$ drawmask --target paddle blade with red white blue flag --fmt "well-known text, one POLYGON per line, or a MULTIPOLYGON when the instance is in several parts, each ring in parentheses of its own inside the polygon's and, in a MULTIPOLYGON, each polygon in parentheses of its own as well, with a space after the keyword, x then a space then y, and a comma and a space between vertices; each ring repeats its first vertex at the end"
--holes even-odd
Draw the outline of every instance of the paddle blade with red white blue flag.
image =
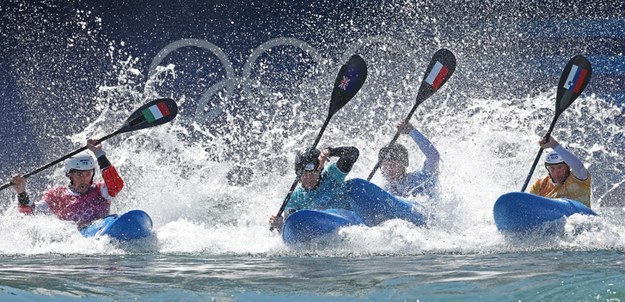
POLYGON ((331 102, 328 115, 331 117, 335 113, 351 100, 357 93, 363 85, 367 77, 367 67, 365 62, 359 55, 353 55, 346 64, 341 67, 334 84, 334 88, 332 93, 331 102))
POLYGON ((574 100, 581 94, 590 81, 592 73, 592 67, 589 61, 583 55, 576 55, 568 62, 561 76, 558 87, 556 99, 556 114, 558 115, 571 105, 574 100))
MULTIPOLYGON (((433 56, 425 72, 425 76, 420 85, 415 104, 409 112, 405 120, 409 120, 415 112, 418 106, 442 87, 449 79, 455 71, 456 63, 456 59, 453 53, 446 49, 439 49, 433 56)), ((380 166, 380 162, 378 161, 368 176, 367 180, 371 180, 380 166)), ((398 138, 401 132, 397 131, 388 146, 393 145, 398 138)))
POLYGON ((444 48, 437 51, 433 56, 426 70, 425 75, 418 92, 417 103, 421 102, 428 98, 442 87, 447 82, 454 72, 456 67, 456 58, 452 52, 444 48))
MULTIPOLYGON (((550 136, 554 128, 558 118, 563 111, 570 106, 575 99, 581 94, 591 79, 592 69, 590 62, 584 57, 580 55, 576 55, 566 65, 561 76, 557 89, 555 115, 545 136, 550 136)), ((532 165, 529 173, 522 187, 521 192, 524 192, 527 187, 544 149, 541 146, 532 165)))
POLYGON ((151 101, 136 110, 126 121, 123 126, 117 133, 120 133, 137 130, 160 125, 168 122, 172 120, 177 116, 178 110, 177 104, 172 99, 164 98, 151 101))

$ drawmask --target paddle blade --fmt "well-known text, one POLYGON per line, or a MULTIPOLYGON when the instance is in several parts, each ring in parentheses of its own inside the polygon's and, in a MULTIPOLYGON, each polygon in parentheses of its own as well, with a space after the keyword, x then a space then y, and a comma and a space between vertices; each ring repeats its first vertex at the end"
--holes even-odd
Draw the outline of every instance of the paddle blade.
POLYGON ((178 110, 177 104, 172 99, 165 98, 154 100, 140 107, 127 119, 121 129, 116 133, 121 133, 157 126, 168 122, 172 120, 177 116, 178 110))
POLYGON ((334 84, 328 116, 331 117, 354 97, 363 85, 367 76, 367 67, 365 62, 359 55, 353 55, 346 64, 341 67, 334 84))
MULTIPOLYGON (((570 106, 575 99, 581 94, 589 82, 592 74, 592 68, 590 62, 584 57, 580 55, 577 55, 570 60, 565 67, 561 76, 558 86, 556 100, 556 108, 554 117, 548 130, 546 135, 550 135, 555 126, 558 118, 563 111, 570 106)), ((528 175, 520 192, 524 192, 527 187, 542 154, 543 148, 541 147, 532 165, 528 175)))
POLYGON ((454 72, 456 67, 456 58, 452 52, 444 48, 437 51, 433 56, 426 70, 424 78, 420 86, 417 98, 417 105, 432 95, 442 87, 447 82, 454 72))
POLYGON ((556 101, 556 115, 559 116, 565 109, 569 107, 572 103, 583 91, 590 81, 592 73, 592 68, 590 63, 583 55, 576 55, 566 65, 562 74, 558 85, 556 101))

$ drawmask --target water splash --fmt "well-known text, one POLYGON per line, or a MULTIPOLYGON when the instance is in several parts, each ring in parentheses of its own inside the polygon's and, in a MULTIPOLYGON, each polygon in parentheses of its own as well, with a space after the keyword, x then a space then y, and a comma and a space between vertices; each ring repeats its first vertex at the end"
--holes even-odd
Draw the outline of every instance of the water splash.
MULTIPOLYGON (((527 238, 521 242, 510 241, 495 230, 491 209, 497 196, 520 188, 537 149, 537 141, 553 117, 555 89, 529 85, 527 93, 502 58, 512 51, 518 23, 500 19, 492 24, 503 24, 509 33, 504 35, 493 25, 478 29, 480 33, 498 33, 493 41, 474 35, 455 40, 451 26, 432 16, 420 14, 428 5, 406 5, 376 17, 398 36, 377 35, 373 28, 362 29, 354 20, 331 30, 317 28, 319 39, 304 47, 290 43, 254 48, 242 68, 223 66, 224 59, 210 50, 194 47, 177 48, 151 68, 140 63, 155 59, 134 55, 124 44, 99 35, 99 26, 82 20, 97 20, 89 14, 75 18, 82 39, 93 38, 106 47, 75 50, 78 55, 105 51, 110 69, 102 76, 92 102, 86 105, 73 98, 53 102, 47 107, 35 102, 28 106, 38 112, 57 112, 56 108, 93 107, 83 122, 64 130, 49 131, 56 142, 48 153, 66 149, 67 142, 79 145, 88 137, 98 137, 116 130, 134 109, 151 99, 163 96, 177 99, 181 115, 170 124, 113 138, 105 143, 108 156, 128 184, 112 206, 115 213, 137 208, 149 212, 155 222, 157 242, 152 251, 166 253, 367 255, 374 254, 485 253, 543 249, 624 249, 623 228, 619 223, 620 208, 606 209, 599 218, 571 217, 565 221, 565 236, 545 241, 541 236, 527 238), (292 179, 292 151, 311 143, 326 114, 335 73, 348 56, 357 51, 369 64, 369 76, 361 92, 334 117, 319 146, 355 145, 362 153, 350 176, 365 178, 376 163, 378 149, 389 142, 395 131, 393 125, 411 109, 430 54, 444 46, 457 53, 458 69, 444 89, 420 105, 411 122, 429 137, 442 155, 441 195, 438 199, 426 201, 437 218, 429 228, 418 228, 401 221, 390 221, 374 228, 358 226, 342 229, 336 244, 302 249, 287 248, 277 235, 268 231, 268 217, 276 213, 292 179), (232 171, 245 171, 250 175, 230 183, 232 171), (406 21, 406 28, 386 19, 391 17, 406 21), (492 48, 506 50, 499 56, 487 55, 492 48), (487 83, 473 86, 477 78, 487 83), (497 82, 503 73, 506 83, 497 82)), ((622 204, 624 166, 621 161, 624 143, 622 110, 609 100, 586 92, 560 118, 554 135, 587 164, 593 176, 593 196, 604 204, 622 204)), ((70 226, 46 217, 20 217, 11 205, 1 214, 0 235, 8 240, 0 249, 1 254, 28 253, 121 253, 125 252, 100 241, 81 238, 70 226)), ((32 192, 67 182, 59 167, 43 179, 31 179, 32 192)), ((402 137, 399 142, 409 147, 411 167, 416 169, 423 159, 409 139, 402 137)), ((44 93, 34 89, 23 97, 27 103, 44 93)), ((43 51, 34 50, 20 58, 26 60, 43 51)), ((473 23, 466 21, 460 27, 467 29, 473 23)), ((55 74, 42 74, 48 82, 55 74)), ((33 73, 20 74, 22 81, 33 73)), ((382 183, 380 174, 372 181, 382 183)), ((48 127, 60 124, 53 119, 48 127)))

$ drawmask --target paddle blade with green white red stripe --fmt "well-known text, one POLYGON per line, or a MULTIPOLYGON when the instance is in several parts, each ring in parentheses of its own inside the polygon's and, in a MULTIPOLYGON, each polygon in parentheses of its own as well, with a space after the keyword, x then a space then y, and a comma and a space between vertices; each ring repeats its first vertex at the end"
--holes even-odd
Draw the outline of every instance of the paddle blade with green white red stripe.
POLYGON ((567 63, 559 81, 556 99, 556 115, 558 115, 571 105, 574 100, 582 93, 590 81, 592 73, 592 67, 589 61, 583 55, 576 55, 567 63))
POLYGON ((172 120, 177 116, 178 110, 177 104, 172 99, 164 98, 155 100, 154 100, 137 109, 125 122, 122 128, 117 132, 120 133, 142 129, 160 125, 168 122, 172 120))
MULTIPOLYGON (((97 141, 102 142, 118 134, 151 127, 166 123, 174 119, 178 112, 177 104, 171 99, 167 99, 165 98, 152 101, 139 108, 128 118, 120 129, 101 138, 97 141)), ((60 158, 55 160, 24 175, 25 179, 26 178, 46 169, 61 162, 62 161, 87 149, 88 147, 84 146, 76 150, 67 154, 60 158)), ((10 182, 0 186, 0 191, 10 186, 10 182)))

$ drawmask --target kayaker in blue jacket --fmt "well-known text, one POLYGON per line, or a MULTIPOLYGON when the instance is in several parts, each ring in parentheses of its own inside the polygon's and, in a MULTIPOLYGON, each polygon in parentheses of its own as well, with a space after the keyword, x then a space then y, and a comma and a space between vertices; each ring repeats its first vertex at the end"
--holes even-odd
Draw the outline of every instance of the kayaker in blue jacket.
MULTIPOLYGON (((321 151, 314 149, 307 152, 297 152, 295 160, 295 171, 300 183, 293 192, 286 206, 286 213, 289 214, 296 210, 305 209, 314 209, 318 210, 334 208, 351 210, 349 195, 348 197, 345 179, 347 175, 351 170, 359 155, 359 150, 354 147, 340 147, 332 148, 328 147, 321 151), (335 163, 326 164, 331 157, 339 157, 335 163)), ((281 230, 283 222, 283 216, 272 216, 269 221, 273 228, 281 230)))
POLYGON ((399 132, 410 136, 425 156, 425 160, 421 169, 408 173, 407 169, 409 165, 409 158, 407 149, 403 145, 395 144, 382 148, 379 152, 379 159, 381 170, 384 177, 387 181, 383 188, 387 191, 394 195, 404 197, 413 197, 418 195, 433 196, 438 182, 440 156, 438 151, 428 139, 421 133, 407 120, 402 120, 397 125, 399 132))

